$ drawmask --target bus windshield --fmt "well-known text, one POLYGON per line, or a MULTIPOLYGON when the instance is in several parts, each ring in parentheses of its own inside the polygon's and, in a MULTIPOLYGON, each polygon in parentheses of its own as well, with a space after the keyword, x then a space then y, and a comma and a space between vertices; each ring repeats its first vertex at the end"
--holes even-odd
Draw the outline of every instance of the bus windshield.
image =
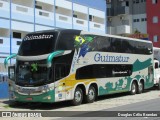
POLYGON ((41 33, 29 34, 26 36, 24 38, 21 45, 19 50, 18 55, 23 56, 31 56, 38 55, 47 54, 53 52, 57 37, 57 34, 59 33, 55 32, 50 33, 52 32, 48 33, 41 33))
POLYGON ((29 62, 17 61, 17 67, 16 71, 17 75, 16 82, 18 85, 25 86, 34 86, 46 84, 46 83, 51 82, 51 75, 50 70, 52 69, 48 68, 47 67, 45 63, 45 60, 41 60, 43 61, 39 61, 33 62, 34 61, 29 62))

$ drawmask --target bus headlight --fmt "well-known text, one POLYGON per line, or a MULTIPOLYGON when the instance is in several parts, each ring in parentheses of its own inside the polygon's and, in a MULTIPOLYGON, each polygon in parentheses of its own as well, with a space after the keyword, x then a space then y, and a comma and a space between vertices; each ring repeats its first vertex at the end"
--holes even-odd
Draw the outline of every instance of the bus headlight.
POLYGON ((43 93, 47 92, 47 90, 42 90, 43 93))
POLYGON ((50 94, 49 96, 44 97, 43 99, 47 99, 50 100, 51 98, 50 94))

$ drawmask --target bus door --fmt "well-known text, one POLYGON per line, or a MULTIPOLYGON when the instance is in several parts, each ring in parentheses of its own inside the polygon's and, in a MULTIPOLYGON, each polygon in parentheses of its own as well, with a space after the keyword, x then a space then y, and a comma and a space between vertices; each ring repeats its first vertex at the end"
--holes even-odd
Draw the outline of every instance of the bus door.
POLYGON ((9 66, 8 69, 8 79, 9 93, 9 100, 14 100, 14 93, 15 79, 15 66, 9 66))
POLYGON ((64 63, 65 64, 61 63, 57 63, 55 64, 54 65, 54 71, 55 85, 55 99, 60 100, 58 101, 65 100, 66 99, 66 95, 65 91, 66 87, 66 77, 65 79, 66 75, 66 64, 64 63))

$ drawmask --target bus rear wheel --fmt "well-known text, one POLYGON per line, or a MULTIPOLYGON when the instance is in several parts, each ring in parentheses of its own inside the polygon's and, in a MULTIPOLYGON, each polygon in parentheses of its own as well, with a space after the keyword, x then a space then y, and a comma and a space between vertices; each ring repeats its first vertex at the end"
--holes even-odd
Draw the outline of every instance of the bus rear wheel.
POLYGON ((140 81, 138 88, 138 89, 137 93, 140 94, 143 92, 143 88, 144 86, 142 81, 140 81))
POLYGON ((137 87, 136 82, 132 82, 130 94, 133 95, 135 95, 137 91, 137 87))
POLYGON ((157 88, 159 91, 160 89, 160 79, 159 77, 159 82, 157 88))
POLYGON ((83 92, 81 88, 79 87, 78 86, 75 90, 74 97, 75 98, 71 101, 72 105, 76 106, 81 104, 83 99, 83 92))
POLYGON ((90 86, 88 91, 88 95, 86 95, 85 100, 85 102, 90 103, 94 102, 96 98, 96 91, 94 87, 92 86, 90 86))

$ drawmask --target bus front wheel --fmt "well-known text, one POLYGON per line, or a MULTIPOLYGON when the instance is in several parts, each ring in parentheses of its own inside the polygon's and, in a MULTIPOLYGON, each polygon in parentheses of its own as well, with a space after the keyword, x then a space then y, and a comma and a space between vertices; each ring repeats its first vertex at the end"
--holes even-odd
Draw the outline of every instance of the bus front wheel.
POLYGON ((135 95, 137 91, 137 86, 136 82, 132 82, 130 94, 133 95, 135 95))
POLYGON ((75 105, 80 105, 82 103, 83 97, 83 92, 81 88, 79 87, 78 86, 75 90, 74 95, 74 97, 72 101, 71 100, 72 105, 77 106, 75 105))
POLYGON ((96 97, 96 91, 94 87, 92 86, 90 86, 88 91, 88 95, 86 95, 85 100, 87 103, 91 103, 95 101, 96 97))

